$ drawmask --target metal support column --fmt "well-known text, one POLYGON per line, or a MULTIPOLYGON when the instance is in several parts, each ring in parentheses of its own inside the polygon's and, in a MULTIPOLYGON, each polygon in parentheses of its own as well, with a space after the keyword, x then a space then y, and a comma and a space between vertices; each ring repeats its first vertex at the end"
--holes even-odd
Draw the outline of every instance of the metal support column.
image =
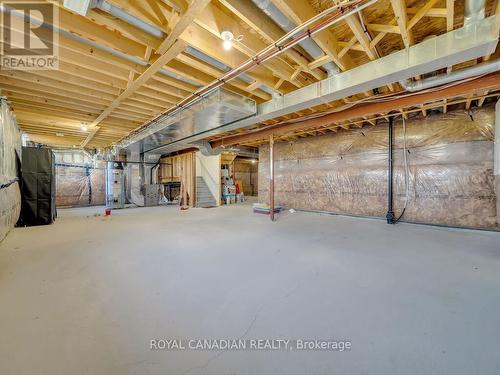
POLYGON ((269 144, 270 146, 269 156, 270 160, 270 179, 269 192, 270 198, 269 196, 270 206, 270 215, 271 221, 274 221, 274 167, 274 138, 272 133, 270 136, 269 144))
POLYGON ((394 224, 393 198, 393 116, 389 117, 388 132, 388 195, 387 193, 388 199, 388 208, 386 216, 387 222, 389 224, 394 224))

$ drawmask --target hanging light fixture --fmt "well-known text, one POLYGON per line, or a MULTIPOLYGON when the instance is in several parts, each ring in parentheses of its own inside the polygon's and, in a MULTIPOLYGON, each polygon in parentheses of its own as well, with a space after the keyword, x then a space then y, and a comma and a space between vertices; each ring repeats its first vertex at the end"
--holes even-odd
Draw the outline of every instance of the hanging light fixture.
POLYGON ((230 50, 232 47, 232 45, 234 38, 233 32, 226 30, 221 32, 221 37, 223 41, 223 48, 226 50, 230 50))

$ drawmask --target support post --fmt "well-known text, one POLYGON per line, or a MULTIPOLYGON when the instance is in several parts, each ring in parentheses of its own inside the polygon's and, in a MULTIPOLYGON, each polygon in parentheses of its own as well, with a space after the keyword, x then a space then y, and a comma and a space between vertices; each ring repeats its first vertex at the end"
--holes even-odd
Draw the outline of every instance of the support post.
POLYGON ((393 116, 389 117, 388 132, 388 195, 387 193, 388 199, 388 208, 386 216, 387 222, 389 224, 394 224, 393 198, 393 116))
POLYGON ((270 215, 271 221, 274 221, 274 166, 274 138, 272 133, 270 136, 269 142, 270 148, 269 154, 270 162, 270 178, 269 193, 270 211, 270 215))
POLYGON ((500 225, 500 100, 498 100, 495 107, 495 126, 494 149, 494 175, 495 187, 497 215, 497 225, 500 225))

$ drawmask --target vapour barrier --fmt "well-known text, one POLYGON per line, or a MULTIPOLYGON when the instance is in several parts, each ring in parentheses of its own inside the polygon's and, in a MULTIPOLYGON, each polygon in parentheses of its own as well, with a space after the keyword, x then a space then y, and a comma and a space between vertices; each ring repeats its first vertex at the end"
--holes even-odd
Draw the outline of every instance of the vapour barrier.
MULTIPOLYGON (((498 228, 493 163, 494 111, 492 107, 485 107, 472 112, 460 111, 406 120, 407 150, 409 169, 409 201, 403 219, 408 221, 466 227, 498 228)), ((304 138, 293 142, 275 144, 275 204, 286 207, 367 216, 384 217, 387 210, 388 154, 388 132, 386 123, 375 126, 349 130, 322 136, 304 138)), ((403 153, 403 129, 401 117, 394 122, 394 209, 397 217, 405 202, 405 173, 403 153)), ((261 202, 268 202, 269 172, 269 145, 260 146, 259 179, 259 197, 261 202)))
POLYGON ((78 207, 98 205, 105 205, 105 169, 103 165, 94 167, 86 165, 74 165, 56 164, 56 207, 78 207))
POLYGON ((18 181, 18 160, 21 153, 21 132, 17 124, 14 116, 4 98, 0 98, 0 242, 12 227, 13 228, 19 217, 21 203, 21 199, 18 181))

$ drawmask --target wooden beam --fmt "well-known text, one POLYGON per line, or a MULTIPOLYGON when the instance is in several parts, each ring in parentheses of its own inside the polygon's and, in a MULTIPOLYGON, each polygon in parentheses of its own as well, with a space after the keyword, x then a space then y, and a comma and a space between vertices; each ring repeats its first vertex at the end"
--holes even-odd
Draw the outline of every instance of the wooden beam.
MULTIPOLYGON (((264 16, 262 11, 250 0, 221 0, 220 2, 236 16, 244 22, 254 30, 258 32, 259 36, 263 38, 269 44, 274 42, 283 36, 285 33, 282 29, 273 22, 269 22, 268 18, 264 16)), ((326 78, 326 74, 322 70, 314 68, 312 69, 308 67, 309 62, 305 57, 298 53, 294 48, 285 52, 284 55, 288 57, 317 79, 320 80, 326 78)))
MULTIPOLYGON (((269 46, 256 35, 251 33, 238 22, 213 4, 209 4, 203 13, 198 16, 194 22, 204 29, 208 31, 222 42, 220 35, 225 28, 229 28, 235 36, 242 36, 241 41, 234 41, 233 48, 238 50, 243 53, 247 57, 252 57, 257 53, 269 46)), ((274 75, 291 82, 296 86, 301 87, 309 83, 304 79, 297 79, 298 77, 293 78, 294 69, 287 62, 283 60, 283 54, 276 58, 269 60, 264 64, 274 75)))
POLYGON ((173 46, 181 35, 210 2, 210 0, 192 0, 188 7, 187 11, 185 12, 173 28, 171 32, 160 45, 157 49, 157 53, 163 54, 173 46))
POLYGON ((357 15, 349 15, 345 20, 349 26, 356 38, 359 42, 365 52, 371 60, 376 60, 377 56, 376 52, 370 46, 370 41, 368 37, 365 32, 357 15))
POLYGON ((455 0, 446 0, 446 18, 447 32, 449 32, 453 30, 454 26, 454 6, 455 0))
POLYGON ((364 116, 368 116, 410 106, 418 106, 436 100, 446 98, 452 98, 458 96, 462 96, 477 92, 482 92, 486 90, 500 89, 500 73, 495 73, 490 75, 456 85, 430 92, 426 92, 383 102, 363 104, 337 112, 291 124, 280 124, 268 127, 257 131, 235 136, 225 138, 211 143, 213 148, 223 145, 228 146, 265 138, 271 134, 282 135, 323 126, 330 123, 346 121, 364 116))
MULTIPOLYGON (((105 119, 114 109, 118 107, 123 100, 131 96, 135 92, 147 81, 166 64, 184 50, 186 46, 182 41, 176 41, 169 50, 157 59, 154 63, 149 66, 143 74, 142 74, 127 87, 91 124, 91 128, 97 128, 99 123, 105 119)), ((97 130, 91 132, 81 146, 84 148, 97 132, 97 130)))
POLYGON ((411 46, 414 42, 412 33, 408 31, 408 21, 406 4, 405 0, 391 0, 391 4, 400 30, 403 41, 405 47, 411 46))
MULTIPOLYGON (((338 56, 337 50, 338 44, 336 36, 329 30, 323 30, 313 36, 313 39, 324 52, 326 54, 331 57, 337 66, 342 70, 347 70, 351 68, 355 65, 351 59, 346 54, 341 60, 338 56)), ((284 13, 297 24, 301 24, 314 17, 317 13, 310 4, 306 1, 273 0, 271 1, 284 13)))
POLYGON ((419 10, 411 19, 408 23, 407 27, 407 31, 413 28, 425 15, 434 5, 437 1, 438 0, 429 0, 423 7, 419 9, 419 10))

